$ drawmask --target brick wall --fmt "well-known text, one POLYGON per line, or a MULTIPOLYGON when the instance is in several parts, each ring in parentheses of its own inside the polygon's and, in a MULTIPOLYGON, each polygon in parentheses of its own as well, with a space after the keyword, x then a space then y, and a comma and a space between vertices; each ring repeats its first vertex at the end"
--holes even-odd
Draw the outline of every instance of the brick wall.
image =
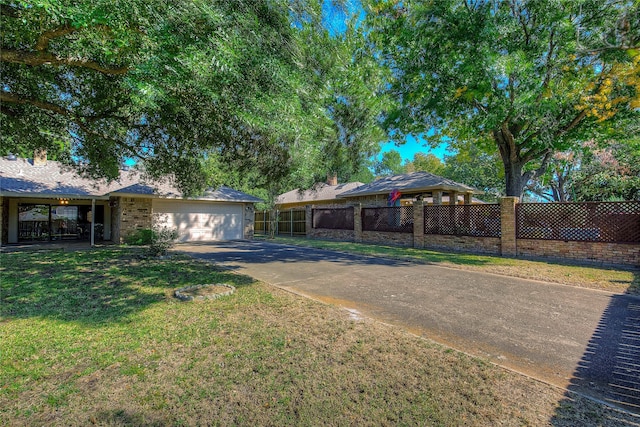
POLYGON ((501 254, 501 242, 500 238, 486 237, 460 236, 442 235, 428 234, 424 236, 424 248, 429 249, 442 249, 446 250, 499 255, 501 254))
POLYGON ((254 236, 255 209, 253 204, 243 204, 244 218, 244 223, 243 238, 251 240, 254 236))
POLYGON ((360 207, 370 206, 374 199, 360 198, 362 204, 354 206, 354 230, 340 230, 312 229, 310 222, 310 207, 307 207, 307 237, 378 244, 389 244, 419 248, 442 249, 452 251, 493 254, 507 256, 538 257, 562 260, 582 261, 602 264, 640 266, 640 244, 625 244, 594 242, 580 242, 552 240, 536 240, 516 239, 516 210, 517 198, 507 197, 501 199, 501 238, 424 234, 424 213, 421 200, 414 203, 414 233, 377 232, 361 231, 360 207))
POLYGON ((307 230, 307 237, 312 238, 332 240, 354 242, 354 230, 345 230, 323 229, 314 229, 310 227, 307 230))
POLYGON ((518 256, 541 257, 565 260, 566 259, 593 262, 605 264, 630 265, 640 266, 640 245, 636 244, 626 244, 595 242, 586 242, 547 240, 518 239, 517 244, 518 256))
POLYGON ((411 233, 383 232, 375 231, 362 231, 362 243, 382 244, 396 246, 413 247, 413 234, 411 233))
POLYGON ((152 198, 139 198, 123 197, 118 199, 118 204, 115 215, 116 223, 119 223, 119 228, 114 236, 115 243, 123 243, 126 238, 140 229, 150 229, 152 226, 152 198))

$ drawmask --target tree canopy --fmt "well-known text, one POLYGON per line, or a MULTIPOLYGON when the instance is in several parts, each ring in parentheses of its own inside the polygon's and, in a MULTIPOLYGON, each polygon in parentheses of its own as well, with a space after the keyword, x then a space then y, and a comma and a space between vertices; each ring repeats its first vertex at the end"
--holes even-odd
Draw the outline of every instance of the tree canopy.
POLYGON ((414 0, 371 0, 368 4, 367 23, 371 41, 377 50, 379 60, 392 69, 393 77, 389 82, 389 92, 397 102, 397 107, 388 111, 385 123, 396 138, 401 141, 407 134, 422 135, 435 146, 447 140, 455 148, 455 144, 472 144, 498 152, 503 164, 506 195, 521 196, 528 181, 544 173, 555 152, 566 150, 579 141, 594 139, 604 140, 638 131, 640 99, 640 3, 632 1, 594 0, 441 0, 429 2, 414 0), (436 131, 432 136, 426 136, 429 130, 436 131))
POLYGON ((39 148, 59 149, 61 143, 67 147, 67 159, 92 176, 115 178, 124 159, 136 158, 152 176, 172 174, 184 192, 195 192, 215 179, 210 163, 227 164, 231 170, 250 169, 265 182, 280 180, 302 165, 357 171, 360 154, 370 152, 381 132, 375 130, 376 107, 365 103, 372 86, 356 75, 371 65, 357 59, 357 47, 362 45, 356 30, 341 38, 330 38, 322 20, 322 1, 255 0, 233 1, 98 0, 70 2, 43 0, 34 2, 21 0, 1 5, 2 48, 0 52, 2 152, 26 153, 39 148), (324 152, 335 152, 331 160, 315 161, 324 152), (329 62, 330 52, 341 52, 329 62))

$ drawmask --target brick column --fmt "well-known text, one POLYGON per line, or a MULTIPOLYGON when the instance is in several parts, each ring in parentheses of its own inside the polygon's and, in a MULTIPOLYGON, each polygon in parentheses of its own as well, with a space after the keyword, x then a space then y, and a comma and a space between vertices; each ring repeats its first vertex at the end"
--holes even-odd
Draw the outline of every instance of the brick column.
POLYGON ((4 201, 3 197, 0 197, 0 246, 1 248, 4 242, 4 233, 5 229, 4 224, 3 225, 5 212, 3 205, 4 201))
POLYGON ((119 199, 119 209, 118 213, 120 225, 119 230, 118 243, 124 243, 127 237, 141 229, 151 229, 153 225, 152 214, 152 198, 131 198, 127 197, 119 199))
POLYGON ((515 208, 518 201, 518 197, 504 197, 500 199, 501 213, 501 254, 504 256, 517 256, 516 233, 516 215, 515 208))
POLYGON ((312 206, 310 205, 305 205, 305 224, 306 238, 310 238, 312 234, 312 228, 313 224, 312 219, 312 206))
POLYGON ((425 230, 424 221, 424 200, 416 200, 413 205, 413 244, 414 248, 424 248, 424 228, 425 230))
POLYGON ((450 191, 449 194, 449 205, 457 205, 457 200, 458 192, 454 191, 450 191))
POLYGON ((254 236, 255 226, 255 208, 253 204, 244 204, 244 227, 243 238, 248 240, 252 240, 254 236))
POLYGON ((439 191, 433 191, 432 194, 433 201, 433 205, 441 205, 442 203, 442 191, 438 190, 439 191))
POLYGON ((354 241, 357 243, 361 243, 363 239, 362 236, 362 203, 357 203, 353 205, 354 211, 354 241))

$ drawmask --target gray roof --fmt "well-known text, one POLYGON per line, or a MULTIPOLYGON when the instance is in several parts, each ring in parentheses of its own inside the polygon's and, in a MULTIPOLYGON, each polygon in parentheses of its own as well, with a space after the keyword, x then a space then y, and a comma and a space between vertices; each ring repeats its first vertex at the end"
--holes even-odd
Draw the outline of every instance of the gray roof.
POLYGON ((342 198, 358 196, 388 194, 395 189, 401 192, 409 192, 413 193, 417 192, 438 190, 447 191, 470 192, 478 193, 478 191, 471 187, 427 172, 415 172, 410 174, 396 175, 382 178, 354 189, 341 193, 338 197, 342 198))
POLYGON ((365 184, 358 182, 350 182, 333 186, 325 183, 319 183, 309 190, 303 191, 296 189, 280 195, 276 198, 276 204, 295 203, 309 202, 310 203, 332 200, 336 199, 338 195, 346 191, 353 190, 365 184))
MULTIPOLYGON (((43 165, 34 166, 31 160, 24 159, 10 160, 3 157, 0 160, 0 195, 8 196, 88 198, 107 199, 112 195, 125 195, 183 199, 179 190, 167 180, 163 182, 151 182, 143 178, 139 171, 132 170, 126 171, 120 171, 120 177, 116 180, 109 182, 105 180, 95 180, 79 176, 74 170, 58 162, 49 160, 43 165)), ((225 187, 221 187, 217 190, 206 191, 202 196, 191 198, 195 200, 239 202, 255 203, 263 200, 248 194, 225 187)))

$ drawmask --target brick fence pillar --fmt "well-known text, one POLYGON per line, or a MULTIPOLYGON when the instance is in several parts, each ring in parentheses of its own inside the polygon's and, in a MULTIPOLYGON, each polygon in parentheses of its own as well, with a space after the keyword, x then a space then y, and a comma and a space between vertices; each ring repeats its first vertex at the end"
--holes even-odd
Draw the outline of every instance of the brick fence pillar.
POLYGON ((305 227, 306 237, 310 239, 312 232, 313 221, 312 220, 312 206, 310 205, 305 205, 305 227))
POLYGON ((414 248, 424 248, 424 228, 425 230, 424 221, 424 200, 417 200, 413 205, 413 244, 414 248))
POLYGON ((354 241, 357 243, 361 243, 363 239, 362 234, 362 207, 361 203, 357 203, 353 205, 354 213, 354 241))
POLYGON ((516 205, 518 201, 518 197, 504 197, 500 199, 501 213, 501 254, 505 256, 517 256, 516 233, 516 205))

